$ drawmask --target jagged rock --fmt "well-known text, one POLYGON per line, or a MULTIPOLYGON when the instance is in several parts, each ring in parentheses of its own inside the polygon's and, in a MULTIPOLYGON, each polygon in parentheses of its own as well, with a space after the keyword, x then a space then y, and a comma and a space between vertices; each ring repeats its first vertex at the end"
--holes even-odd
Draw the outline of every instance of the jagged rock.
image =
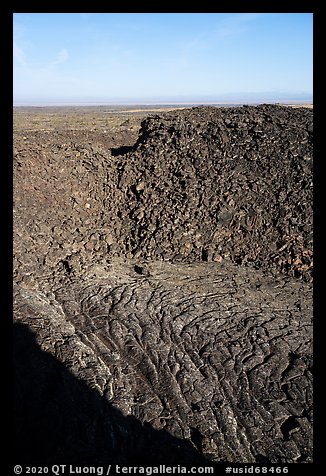
POLYGON ((312 287, 312 111, 270 105, 236 108, 199 107, 150 116, 142 122, 138 137, 125 122, 121 128, 121 141, 114 135, 92 131, 15 131, 14 158, 14 307, 17 332, 16 454, 26 461, 45 464, 65 462, 104 463, 207 463, 211 461, 283 463, 312 461, 312 334, 311 327, 312 287), (32 353, 23 351, 25 337, 32 353))

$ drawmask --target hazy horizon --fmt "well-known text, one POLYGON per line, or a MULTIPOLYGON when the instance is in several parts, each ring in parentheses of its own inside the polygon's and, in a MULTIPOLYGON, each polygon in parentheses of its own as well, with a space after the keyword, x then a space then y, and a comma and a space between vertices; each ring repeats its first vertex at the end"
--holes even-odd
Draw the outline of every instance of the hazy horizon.
POLYGON ((26 106, 54 106, 59 105, 66 106, 126 106, 139 105, 143 106, 164 105, 210 104, 214 105, 233 104, 250 104, 273 103, 304 103, 313 103, 313 99, 312 95, 295 95, 291 96, 286 94, 282 95, 275 95, 267 94, 235 95, 206 98, 208 97, 165 97, 143 98, 62 98, 52 99, 48 98, 40 99, 31 99, 27 100, 19 99, 14 100, 13 107, 26 106))

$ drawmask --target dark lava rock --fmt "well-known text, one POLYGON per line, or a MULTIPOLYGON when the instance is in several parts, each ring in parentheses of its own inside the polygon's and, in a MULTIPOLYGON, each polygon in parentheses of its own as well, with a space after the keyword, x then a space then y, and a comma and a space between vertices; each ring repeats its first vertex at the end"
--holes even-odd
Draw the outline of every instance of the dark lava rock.
POLYGON ((16 351, 16 455, 20 462, 44 464, 67 463, 100 464, 208 464, 212 462, 264 462, 277 463, 312 462, 312 296, 310 284, 293 279, 275 281, 261 271, 227 263, 178 264, 157 261, 148 265, 147 277, 134 271, 136 266, 115 262, 110 269, 97 269, 56 288, 54 292, 15 287, 16 351))
POLYGON ((36 267, 41 274, 57 276, 60 269, 64 269, 72 275, 80 272, 86 262, 107 262, 118 257, 149 260, 156 259, 184 262, 231 260, 235 263, 268 270, 308 281, 312 278, 312 110, 270 105, 229 108, 199 107, 150 116, 142 122, 139 138, 134 146, 120 147, 118 155, 112 155, 105 142, 101 143, 101 137, 89 136, 46 135, 34 132, 24 139, 17 134, 15 148, 15 199, 15 238, 16 279, 21 280, 26 274, 35 276, 36 267), (70 160, 63 160, 69 147, 70 160), (97 141, 96 154, 92 142, 97 141))
POLYGON ((235 108, 196 107, 147 117, 142 123, 138 141, 120 142, 98 132, 20 131, 14 136, 14 223, 15 455, 17 464, 49 465, 54 464, 207 464, 211 462, 274 463, 312 462, 312 110, 263 105, 235 108))
POLYGON ((121 204, 127 215, 126 226, 121 232, 120 241, 124 251, 148 259, 157 257, 157 247, 161 248, 165 259, 191 262, 200 260, 209 261, 216 254, 240 264, 250 264, 257 268, 270 269, 310 281, 312 274, 312 137, 311 133, 312 111, 278 106, 262 105, 257 107, 227 108, 201 107, 149 117, 143 121, 139 139, 135 150, 128 153, 121 162, 121 174, 124 180, 119 182, 119 188, 128 199, 121 204))

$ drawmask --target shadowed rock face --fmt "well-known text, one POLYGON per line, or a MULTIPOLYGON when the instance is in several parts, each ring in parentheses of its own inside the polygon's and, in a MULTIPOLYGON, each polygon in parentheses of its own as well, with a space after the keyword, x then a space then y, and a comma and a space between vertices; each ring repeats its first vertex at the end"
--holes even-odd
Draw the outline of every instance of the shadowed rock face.
MULTIPOLYGON (((63 393, 51 395, 51 407, 64 408, 64 415, 71 414, 71 434, 64 438, 60 449, 63 460, 105 462, 105 448, 110 448, 111 462, 156 461, 160 444, 165 441, 161 460, 203 462, 312 462, 312 307, 311 192, 312 112, 271 106, 226 109, 198 108, 151 117, 144 121, 136 146, 110 151, 102 145, 82 146, 65 161, 53 137, 45 140, 45 152, 38 155, 39 139, 30 136, 28 146, 17 136, 15 172, 15 320, 33 331, 43 359, 51 357, 50 372, 42 372, 42 388, 47 388, 66 369, 75 397, 67 398, 70 384, 63 384, 63 393), (79 392, 81 409, 85 404, 89 410, 70 413, 79 392), (76 429, 81 425, 90 435, 86 443, 76 429)), ((53 409, 40 415, 24 401, 28 392, 19 390, 17 428, 27 439, 32 423, 24 415, 30 413, 41 420, 55 419, 53 409)), ((53 428, 53 438, 42 446, 43 461, 50 461, 57 453, 55 439, 65 426, 64 419, 53 428)), ((15 379, 29 390, 31 380, 40 378, 25 366, 15 379)), ((38 408, 49 397, 50 391, 37 394, 38 408)), ((24 438, 18 438, 17 453, 22 452, 24 438)), ((36 439, 42 440, 42 422, 36 439)), ((37 448, 32 457, 37 460, 37 448)))
POLYGON ((14 327, 15 401, 15 431, 14 456, 21 464, 36 465, 70 464, 89 465, 131 464, 136 465, 146 462, 152 465, 167 464, 202 465, 208 463, 189 442, 175 438, 165 431, 154 430, 149 424, 143 424, 133 416, 125 416, 113 405, 103 398, 99 392, 88 387, 83 379, 77 379, 69 372, 68 368, 48 353, 41 350, 35 340, 35 336, 25 324, 17 323, 14 327))
MULTIPOLYGON (((133 416, 157 430, 165 430, 176 438, 186 441, 207 458, 214 461, 251 462, 263 461, 278 462, 309 461, 312 434, 311 357, 311 291, 306 283, 270 280, 257 271, 253 274, 247 270, 218 264, 179 265, 152 263, 146 268, 147 277, 141 276, 125 264, 116 263, 111 270, 96 270, 83 282, 75 281, 47 296, 40 292, 18 289, 16 297, 16 319, 25 323, 35 331, 42 348, 64 363, 71 372, 126 416, 133 416)), ((103 421, 97 421, 96 426, 102 427, 103 421)))

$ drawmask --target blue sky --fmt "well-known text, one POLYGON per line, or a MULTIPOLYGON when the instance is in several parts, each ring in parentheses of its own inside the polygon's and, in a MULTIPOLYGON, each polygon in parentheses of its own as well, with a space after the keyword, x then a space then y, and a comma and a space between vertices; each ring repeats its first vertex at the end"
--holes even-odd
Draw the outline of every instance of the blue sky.
POLYGON ((14 103, 83 103, 190 101, 236 101, 244 99, 255 101, 287 99, 312 99, 312 57, 313 15, 308 13, 133 13, 69 13, 16 13, 13 20, 14 26, 13 50, 14 62, 14 103))

